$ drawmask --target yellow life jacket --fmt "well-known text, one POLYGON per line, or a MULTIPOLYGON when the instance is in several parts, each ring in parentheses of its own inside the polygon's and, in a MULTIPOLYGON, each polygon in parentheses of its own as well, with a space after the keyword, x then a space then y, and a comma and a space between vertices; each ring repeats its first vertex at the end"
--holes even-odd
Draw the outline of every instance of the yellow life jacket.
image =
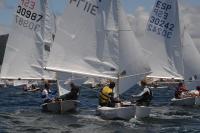
POLYGON ((106 86, 101 90, 99 98, 100 102, 101 103, 108 104, 110 99, 110 95, 109 94, 113 93, 113 90, 107 86, 106 86))

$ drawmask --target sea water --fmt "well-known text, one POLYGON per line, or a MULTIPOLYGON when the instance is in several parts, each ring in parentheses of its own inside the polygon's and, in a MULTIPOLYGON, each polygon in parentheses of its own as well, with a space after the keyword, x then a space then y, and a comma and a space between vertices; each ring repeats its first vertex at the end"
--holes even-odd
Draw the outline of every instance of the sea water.
MULTIPOLYGON (((55 114, 42 112, 40 107, 41 101, 40 92, 24 92, 21 88, 17 87, 9 87, 5 88, 0 88, 0 133, 8 132, 15 133, 19 132, 20 133, 24 132, 27 133, 72 133, 200 133, 200 108, 196 107, 176 107, 169 104, 171 99, 174 95, 174 87, 159 89, 154 89, 153 92, 154 97, 151 104, 152 108, 150 116, 151 117, 138 120, 133 118, 128 121, 122 120, 105 120, 96 115, 96 109, 98 102, 97 93, 98 95, 98 90, 92 89, 81 88, 81 94, 79 98, 80 104, 77 112, 72 113, 60 114, 55 114)), ((128 99, 131 94, 137 94, 140 90, 139 86, 134 86, 130 91, 123 95, 123 99, 128 99)))

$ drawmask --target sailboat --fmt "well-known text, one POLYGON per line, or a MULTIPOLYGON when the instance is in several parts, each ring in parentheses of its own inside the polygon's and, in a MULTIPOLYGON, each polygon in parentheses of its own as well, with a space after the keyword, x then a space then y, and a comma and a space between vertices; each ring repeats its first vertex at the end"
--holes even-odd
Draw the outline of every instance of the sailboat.
POLYGON ((183 72, 182 67, 182 61, 181 56, 177 56, 177 58, 173 58, 173 56, 176 53, 180 55, 181 53, 176 51, 181 47, 175 42, 179 42, 178 38, 173 38, 171 37, 176 36, 180 33, 177 33, 178 29, 176 29, 176 31, 174 26, 178 24, 179 22, 175 19, 171 19, 177 17, 172 13, 177 13, 177 8, 175 3, 170 0, 168 2, 166 1, 160 0, 162 1, 156 0, 153 9, 151 13, 147 24, 146 33, 144 37, 144 39, 142 39, 143 43, 142 43, 144 48, 149 51, 148 56, 148 60, 152 70, 152 73, 146 77, 156 78, 171 79, 176 79, 181 80, 184 78, 179 74, 183 72), (180 68, 177 70, 175 66, 175 65, 180 68), (172 44, 174 48, 171 48, 172 44), (179 69, 182 72, 178 72, 179 69), (167 45, 167 44, 171 44, 171 45, 167 45), (170 57, 169 55, 168 53, 170 53, 170 57))
MULTIPOLYGON (((200 66, 198 59, 200 58, 200 55, 192 41, 191 37, 189 35, 184 27, 184 25, 183 21, 180 16, 179 5, 178 0, 156 0, 155 4, 150 16, 149 20, 147 24, 147 41, 153 43, 153 44, 158 46, 156 52, 157 50, 160 54, 160 59, 165 62, 162 66, 163 69, 172 75, 179 78, 183 80, 187 80, 191 77, 199 73, 200 72, 200 68, 197 66, 200 66), (194 53, 195 57, 191 56, 191 53, 194 53)), ((194 98, 187 98, 183 99, 172 99, 172 103, 180 105, 193 104, 194 102, 194 98)))
MULTIPOLYGON (((187 29, 183 29, 185 30, 183 34, 183 47, 182 47, 184 66, 184 77, 187 87, 189 90, 196 89, 197 86, 199 86, 195 83, 199 83, 197 81, 199 80, 198 77, 200 70, 199 65, 200 67, 199 57, 200 59, 200 54, 198 50, 193 42, 192 38, 191 37, 186 30, 187 29), (195 80, 192 80, 194 76, 195 78, 196 76, 195 80), (192 52, 192 56, 191 54, 192 52)), ((171 101, 172 101, 172 104, 177 105, 182 105, 189 106, 198 105, 199 98, 197 97, 193 97, 189 96, 184 98, 178 99, 173 98, 171 101)))
MULTIPOLYGON (((72 112, 77 110, 77 107, 80 102, 78 101, 80 100, 56 100, 54 101, 49 103, 45 103, 41 105, 43 110, 43 111, 57 113, 64 113, 72 111, 72 112)), ((74 77, 73 74, 71 74, 60 72, 56 72, 57 85, 58 91, 58 96, 61 96, 70 92, 70 87, 69 83, 71 82, 75 82, 77 84, 81 84, 83 81, 83 79, 86 80, 82 77, 78 78, 78 76, 74 77)))
POLYGON ((53 72, 49 72, 43 69, 45 62, 45 56, 47 42, 52 42, 48 39, 53 36, 50 34, 46 34, 51 25, 47 25, 46 22, 50 21, 48 15, 49 15, 48 10, 48 5, 47 0, 41 1, 23 1, 19 0, 14 17, 13 25, 12 26, 12 30, 9 35, 8 41, 7 43, 4 57, 1 72, 1 79, 17 80, 18 81, 17 85, 27 85, 29 80, 34 80, 41 81, 41 79, 55 80, 55 75, 53 72))
MULTIPOLYGON (((49 9, 47 0, 34 1, 23 1, 19 0, 19 4, 17 6, 17 10, 15 16, 15 20, 13 23, 13 29, 8 40, 5 53, 1 74, 1 79, 12 79, 16 80, 21 79, 18 83, 16 82, 17 85, 21 85, 28 84, 27 80, 35 80, 39 81, 42 79, 53 80, 57 80, 55 72, 51 72, 44 70, 53 40, 53 36, 55 35, 54 19, 52 19, 52 14, 49 9)), ((70 110, 69 106, 65 107, 64 105, 60 106, 60 103, 55 102, 50 104, 42 104, 42 107, 45 111, 48 106, 48 111, 57 112, 63 112, 66 110, 70 110)))
MULTIPOLYGON (((121 94, 130 88, 139 81, 143 79, 146 75, 150 73, 150 69, 148 65, 143 57, 142 49, 139 43, 135 37, 133 32, 130 27, 128 22, 124 11, 119 0, 89 0, 87 1, 69 1, 68 6, 65 11, 61 18, 61 20, 57 27, 57 31, 55 39, 48 61, 46 69, 48 70, 72 73, 79 75, 83 75, 93 77, 103 78, 110 79, 116 81, 117 86, 115 90, 116 97, 119 97, 119 94, 121 94)), ((112 118, 120 117, 121 118, 126 119, 134 116, 134 106, 129 106, 125 107, 101 107, 97 109, 102 115, 111 114, 112 118)))

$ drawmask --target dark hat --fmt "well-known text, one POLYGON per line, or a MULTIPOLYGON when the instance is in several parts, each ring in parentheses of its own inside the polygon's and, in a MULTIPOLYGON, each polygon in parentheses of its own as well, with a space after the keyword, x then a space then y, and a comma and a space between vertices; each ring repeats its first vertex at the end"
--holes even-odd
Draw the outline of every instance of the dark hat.
POLYGON ((73 87, 76 85, 72 82, 70 82, 70 86, 73 87))
POLYGON ((196 86, 196 90, 200 90, 200 86, 196 86))
POLYGON ((110 88, 114 88, 115 86, 115 82, 111 81, 109 85, 110 88))
POLYGON ((147 85, 147 83, 145 79, 141 81, 141 85, 143 86, 147 85))

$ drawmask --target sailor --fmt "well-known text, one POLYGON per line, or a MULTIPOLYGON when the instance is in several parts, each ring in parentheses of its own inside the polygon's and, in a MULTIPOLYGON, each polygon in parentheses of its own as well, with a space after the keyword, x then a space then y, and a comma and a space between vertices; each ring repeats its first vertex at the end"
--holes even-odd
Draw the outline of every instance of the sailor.
POLYGON ((37 88, 33 83, 31 86, 30 84, 27 91, 31 92, 35 92, 40 90, 40 88, 37 88))
POLYGON ((189 92, 185 85, 181 82, 177 85, 179 86, 176 88, 175 94, 175 98, 178 99, 183 98, 189 96, 188 93, 189 92))
POLYGON ((115 83, 111 81, 109 85, 110 86, 106 86, 102 88, 99 94, 99 104, 100 106, 115 107, 115 103, 119 103, 120 101, 115 99, 114 97, 113 88, 115 87, 115 83))
POLYGON ((191 97, 193 97, 200 96, 200 86, 196 86, 196 90, 192 90, 188 92, 191 97))
POLYGON ((196 86, 196 90, 198 91, 198 94, 196 95, 200 96, 200 86, 196 86))
POLYGON ((41 96, 43 100, 43 103, 48 103, 53 101, 52 93, 50 89, 50 85, 47 79, 46 81, 45 79, 44 83, 44 87, 42 91, 42 95, 41 96))
POLYGON ((80 91, 79 86, 76 86, 72 81, 70 84, 71 89, 69 93, 66 94, 59 97, 58 99, 67 100, 77 100, 79 95, 80 95, 80 91))
POLYGON ((152 97, 152 92, 150 88, 148 87, 147 86, 146 80, 142 80, 141 82, 141 86, 143 89, 143 91, 137 95, 133 95, 131 96, 131 100, 132 104, 134 102, 136 102, 136 105, 141 106, 149 106, 149 105, 151 101, 153 96, 152 97))

